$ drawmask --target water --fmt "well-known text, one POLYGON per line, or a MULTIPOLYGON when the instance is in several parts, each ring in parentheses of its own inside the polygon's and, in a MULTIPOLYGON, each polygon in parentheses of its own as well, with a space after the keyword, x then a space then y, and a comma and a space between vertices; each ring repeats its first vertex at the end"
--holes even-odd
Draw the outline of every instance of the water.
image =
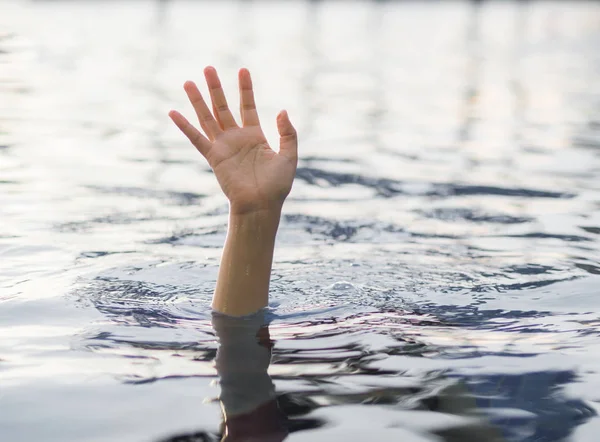
POLYGON ((262 120, 269 138, 275 140, 274 116, 286 107, 301 136, 299 172, 280 227, 272 281, 270 338, 275 342, 269 373, 276 387, 280 407, 288 416, 289 441, 429 440, 595 441, 600 427, 600 318, 598 311, 600 288, 600 4, 593 2, 321 2, 127 2, 0 2, 0 431, 2 441, 158 441, 191 434, 187 440, 218 440, 221 422, 215 358, 217 347, 209 306, 226 227, 227 206, 209 169, 166 117, 172 107, 191 113, 180 85, 187 79, 200 80, 205 64, 218 67, 227 91, 235 91, 236 68, 246 65, 253 73, 262 120))

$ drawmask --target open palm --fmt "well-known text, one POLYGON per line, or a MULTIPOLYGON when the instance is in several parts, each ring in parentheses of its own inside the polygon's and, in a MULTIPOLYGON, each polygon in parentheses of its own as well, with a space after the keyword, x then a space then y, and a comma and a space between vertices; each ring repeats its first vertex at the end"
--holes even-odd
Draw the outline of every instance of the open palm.
POLYGON ((240 106, 242 126, 238 126, 229 108, 219 79, 215 69, 208 66, 204 71, 211 98, 213 113, 208 107, 197 87, 193 82, 189 81, 184 84, 185 91, 196 112, 203 134, 177 111, 171 111, 169 115, 173 121, 205 158, 212 169, 224 193, 230 202, 232 212, 245 213, 260 210, 280 209, 291 189, 297 166, 297 136, 286 111, 281 111, 277 117, 277 125, 280 136, 280 148, 278 153, 270 147, 261 128, 255 103, 251 79, 248 70, 242 68, 239 72, 240 106))

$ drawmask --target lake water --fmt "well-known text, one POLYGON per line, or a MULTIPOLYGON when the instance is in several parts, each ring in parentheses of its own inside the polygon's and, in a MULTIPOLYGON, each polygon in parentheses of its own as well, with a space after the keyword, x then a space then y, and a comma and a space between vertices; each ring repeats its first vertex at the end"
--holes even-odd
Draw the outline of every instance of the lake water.
POLYGON ((202 67, 215 64, 234 103, 238 67, 252 70, 263 124, 269 139, 276 140, 274 116, 286 107, 300 134, 300 165, 279 232, 272 280, 270 337, 274 343, 270 372, 292 441, 434 441, 493 440, 514 441, 597 441, 600 425, 600 35, 600 2, 505 2, 163 1, 13 1, 0 2, 0 441, 217 441, 221 430, 220 392, 214 360, 218 346, 209 306, 227 223, 227 204, 206 164, 166 117, 172 107, 192 115, 181 86, 188 79, 202 80, 202 67))

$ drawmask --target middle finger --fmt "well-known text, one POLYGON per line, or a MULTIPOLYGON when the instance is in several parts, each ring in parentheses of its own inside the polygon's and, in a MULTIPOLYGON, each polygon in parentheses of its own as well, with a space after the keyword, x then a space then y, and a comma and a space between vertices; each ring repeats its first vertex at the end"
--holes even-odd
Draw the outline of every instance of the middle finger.
POLYGON ((228 106, 222 86, 216 71, 213 67, 207 67, 204 71, 212 102, 214 113, 222 129, 224 130, 235 127, 238 127, 232 114, 228 106))

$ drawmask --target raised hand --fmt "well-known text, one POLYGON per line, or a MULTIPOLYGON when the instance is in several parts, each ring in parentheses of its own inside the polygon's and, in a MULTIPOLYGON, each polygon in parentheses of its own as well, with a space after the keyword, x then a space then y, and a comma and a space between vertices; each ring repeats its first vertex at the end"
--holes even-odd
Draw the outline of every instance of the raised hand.
POLYGON ((205 158, 214 172, 222 190, 230 202, 230 210, 234 215, 266 210, 280 211, 283 203, 291 189, 297 166, 297 135, 285 110, 277 115, 277 126, 280 137, 280 145, 279 152, 275 152, 269 145, 261 128, 255 102, 250 74, 246 68, 239 71, 240 109, 242 125, 238 126, 229 108, 216 70, 212 67, 207 67, 204 71, 212 102, 212 113, 194 82, 189 81, 184 84, 185 91, 196 112, 203 134, 177 111, 171 111, 169 115, 173 121, 205 158))

